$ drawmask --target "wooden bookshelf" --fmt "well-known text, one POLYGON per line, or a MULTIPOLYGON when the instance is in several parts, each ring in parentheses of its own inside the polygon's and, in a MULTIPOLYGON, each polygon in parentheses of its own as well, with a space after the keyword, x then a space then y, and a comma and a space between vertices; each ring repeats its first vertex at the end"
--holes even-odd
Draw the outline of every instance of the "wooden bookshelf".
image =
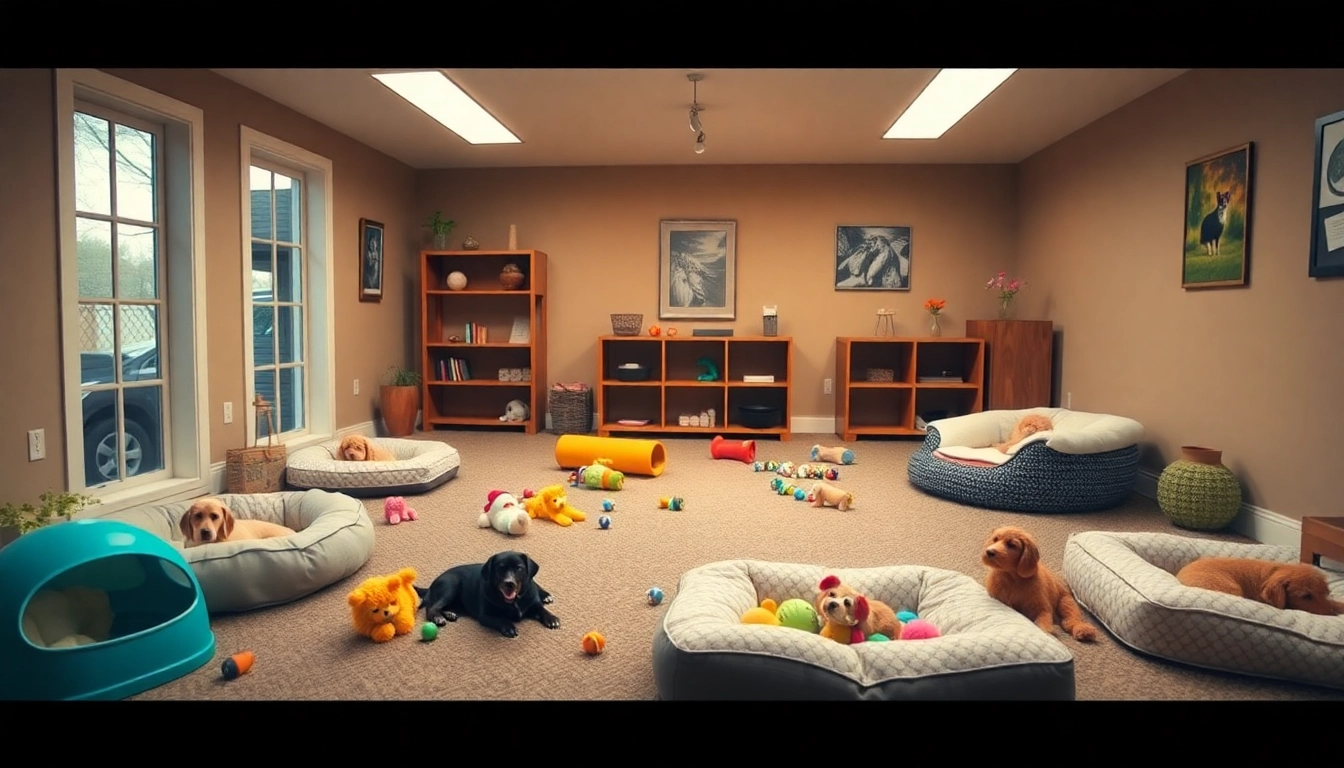
POLYGON ((424 428, 479 426, 518 430, 533 434, 544 426, 547 384, 546 364, 547 356, 546 253, 534 250, 429 251, 421 251, 423 415, 424 428), (529 418, 523 422, 500 422, 507 402, 517 399, 529 405, 529 418), (526 278, 520 289, 508 290, 501 285, 500 273, 510 263, 517 265, 526 278), (516 317, 527 319, 528 339, 524 344, 509 341, 516 317), (455 271, 467 276, 467 286, 461 290, 448 289, 448 276, 455 271), (528 380, 501 380, 500 370, 527 369, 528 380), (451 359, 465 361, 465 370, 448 368, 451 359))
POLYGON ((776 436, 782 441, 790 441, 791 393, 793 346, 791 337, 665 337, 607 335, 599 337, 597 404, 599 426, 598 435, 608 436, 614 433, 670 433, 748 436, 776 436), (739 408, 746 404, 778 407, 781 421, 776 427, 757 429, 742 426, 739 408), (627 363, 641 363, 650 369, 646 381, 627 382, 616 379, 618 366, 627 363), (680 426, 680 415, 702 414, 712 408, 716 415, 714 426, 680 426), (701 382, 696 379, 705 370, 696 362, 702 358, 712 361, 720 373, 719 381, 701 382), (773 382, 745 382, 746 375, 773 375, 773 382), (636 426, 619 424, 620 420, 648 420, 648 425, 636 426))
POLYGON ((920 337, 841 337, 836 339, 836 433, 846 441, 853 441, 862 436, 924 436, 924 430, 917 427, 917 418, 923 414, 927 421, 982 411, 984 376, 984 340, 976 338, 920 337), (870 381, 869 370, 891 371, 891 381, 870 381), (930 381, 921 379, 945 376, 961 379, 957 381, 930 381))

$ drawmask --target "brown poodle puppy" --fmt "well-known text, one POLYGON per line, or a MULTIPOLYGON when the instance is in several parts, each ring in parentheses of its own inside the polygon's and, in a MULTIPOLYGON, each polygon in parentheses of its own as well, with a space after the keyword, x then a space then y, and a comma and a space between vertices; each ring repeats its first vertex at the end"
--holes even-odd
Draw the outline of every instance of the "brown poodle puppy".
POLYGON ((1279 609, 1298 610, 1317 615, 1332 616, 1344 614, 1344 603, 1330 599, 1329 586, 1322 572, 1313 566, 1305 563, 1282 563, 1252 559, 1204 557, 1193 561, 1182 568, 1177 574, 1178 581, 1187 586, 1220 592, 1261 602, 1279 609))
POLYGON ((373 440, 361 435, 349 435, 342 440, 337 451, 338 459, 352 461, 394 461, 395 457, 391 452, 379 446, 373 440))
POLYGON ((1086 622, 1066 582, 1040 561, 1039 547, 1031 533, 1016 527, 999 527, 992 532, 981 555, 981 562, 989 568, 985 585, 990 595, 1032 620, 1045 632, 1052 635, 1056 617, 1064 631, 1079 641, 1096 641, 1098 634, 1097 628, 1086 622))
POLYGON ((994 444, 992 447, 1006 454, 1009 448, 1033 434, 1053 430, 1053 422, 1046 416, 1031 414, 1021 418, 1010 434, 1006 441, 994 444))
POLYGON ((864 596, 833 575, 828 575, 819 583, 820 593, 815 601, 815 607, 824 623, 821 635, 848 645, 856 641, 853 630, 857 628, 863 639, 877 633, 883 634, 890 640, 897 640, 901 638, 902 625, 893 609, 883 602, 864 596))
POLYGON ((261 520, 237 519, 222 501, 213 497, 198 499, 179 519, 179 527, 185 539, 184 546, 188 548, 204 544, 231 541, 273 538, 293 535, 295 531, 283 525, 261 520))

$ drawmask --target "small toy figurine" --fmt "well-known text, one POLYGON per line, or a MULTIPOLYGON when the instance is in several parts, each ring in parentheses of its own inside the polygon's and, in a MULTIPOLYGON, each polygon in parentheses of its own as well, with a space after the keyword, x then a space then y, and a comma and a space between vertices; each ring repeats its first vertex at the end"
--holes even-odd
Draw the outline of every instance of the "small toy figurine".
POLYGON ((603 511, 608 512, 613 511, 616 505, 614 501, 610 499, 603 499, 601 503, 601 507, 603 511))
POLYGON ((682 511, 685 507, 685 503, 682 497, 664 497, 659 500, 659 507, 673 511, 682 511))
POLYGON ((697 376, 697 381, 708 382, 719 381, 719 372, 715 363, 707 357, 702 357, 698 359, 696 364, 704 368, 705 372, 697 376))

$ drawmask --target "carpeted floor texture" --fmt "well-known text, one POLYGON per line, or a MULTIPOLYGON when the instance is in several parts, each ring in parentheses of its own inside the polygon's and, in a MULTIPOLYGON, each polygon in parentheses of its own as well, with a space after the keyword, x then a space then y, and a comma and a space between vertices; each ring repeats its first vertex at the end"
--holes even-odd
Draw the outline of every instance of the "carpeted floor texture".
MULTIPOLYGON (((992 527, 1010 523, 1026 527, 1040 539, 1043 561, 1059 571, 1065 542, 1070 533, 1088 530, 1188 532, 1173 527, 1153 501, 1134 494, 1126 505, 1110 511, 1072 515, 1031 515, 988 511, 934 499, 908 485, 906 463, 917 441, 865 441, 853 444, 858 463, 842 468, 839 485, 856 493, 856 507, 846 512, 815 508, 771 492, 768 475, 736 461, 710 459, 707 439, 667 438, 668 466, 661 478, 629 477, 619 493, 572 489, 569 500, 590 518, 567 529, 540 519, 523 538, 476 527, 488 491, 499 487, 517 492, 567 480, 554 463, 554 435, 440 430, 415 437, 449 442, 461 452, 460 476, 434 492, 407 500, 420 513, 420 520, 389 527, 383 520, 380 498, 365 501, 377 534, 374 556, 358 574, 294 604, 213 619, 219 649, 214 662, 181 679, 135 697, 142 700, 187 699, 253 700, 656 699, 650 649, 655 626, 676 594, 680 574, 710 561, 745 558, 857 568, 909 562, 956 570, 981 578, 980 545, 992 527), (506 639, 468 619, 446 626, 435 642, 421 642, 415 634, 378 645, 353 633, 345 597, 362 579, 414 566, 424 586, 450 565, 483 561, 496 551, 523 550, 541 565, 537 580, 554 594, 560 629, 524 622, 516 639, 506 639), (220 679, 219 661, 243 649, 256 653, 253 671, 229 683, 220 679), (580 650, 580 638, 591 629, 601 631, 609 642, 603 655, 588 658, 580 650), (598 529, 603 497, 616 501, 610 530, 598 529), (687 509, 675 512, 657 508, 659 497, 682 495, 687 509), (662 606, 649 607, 644 593, 656 585, 668 595, 662 606)), ((1057 635, 1076 658, 1077 699, 1214 700, 1221 699, 1344 700, 1343 692, 1199 670, 1138 655, 1105 633, 1093 646, 1057 635)), ((806 461, 812 443, 839 444, 834 435, 795 435, 791 442, 759 441, 757 459, 806 461)), ((1216 538, 1242 539, 1234 534, 1210 534, 1216 538)))

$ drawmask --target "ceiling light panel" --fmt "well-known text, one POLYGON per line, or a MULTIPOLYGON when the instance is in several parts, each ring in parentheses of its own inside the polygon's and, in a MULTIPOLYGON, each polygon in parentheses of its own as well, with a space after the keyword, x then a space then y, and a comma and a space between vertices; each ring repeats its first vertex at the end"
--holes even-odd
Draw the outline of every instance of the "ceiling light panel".
POLYGON ((942 69, 915 100, 885 133, 883 139, 937 139, 963 118, 1014 73, 1017 69, 942 69))
POLYGON ((379 82, 471 144, 514 144, 522 141, 440 71, 421 71, 417 72, 383 73, 371 75, 379 82))

